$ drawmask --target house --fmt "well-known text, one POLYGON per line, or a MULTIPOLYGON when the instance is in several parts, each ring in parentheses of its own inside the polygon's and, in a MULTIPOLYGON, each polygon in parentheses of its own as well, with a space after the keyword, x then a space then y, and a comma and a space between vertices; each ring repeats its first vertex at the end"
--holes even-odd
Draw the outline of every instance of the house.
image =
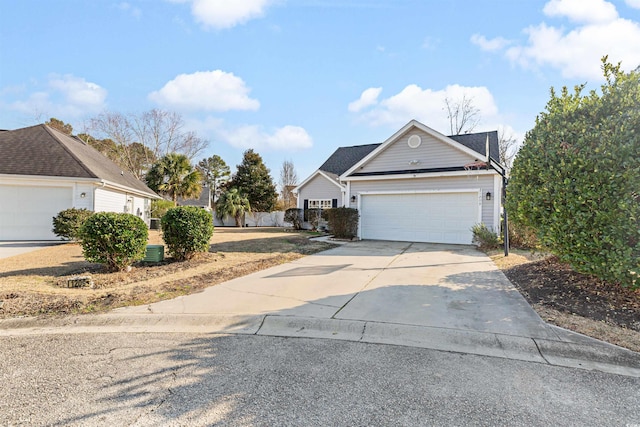
POLYGON ((194 206, 205 209, 211 212, 212 208, 212 201, 211 192, 209 187, 203 184, 201 192, 198 198, 194 199, 189 199, 181 197, 177 197, 177 206, 194 206))
POLYGON ((358 209, 360 214, 358 238, 365 239, 464 244, 472 243, 472 226, 481 223, 498 233, 504 169, 499 163, 497 131, 446 136, 413 119, 382 143, 338 148, 323 165, 296 188, 299 209, 316 208, 327 209, 344 206, 358 209))
POLYGON ((67 135, 45 124, 9 131, 0 131, 0 240, 55 240, 59 238, 52 233, 52 220, 60 211, 70 208, 83 208, 93 211, 127 212, 137 215, 149 224, 150 201, 159 197, 142 182, 78 138, 67 135))

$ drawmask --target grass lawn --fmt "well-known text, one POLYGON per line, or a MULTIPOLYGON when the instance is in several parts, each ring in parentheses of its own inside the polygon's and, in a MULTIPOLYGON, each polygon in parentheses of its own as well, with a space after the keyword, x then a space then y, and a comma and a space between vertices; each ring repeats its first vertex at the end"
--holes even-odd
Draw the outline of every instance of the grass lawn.
MULTIPOLYGON (((146 304, 200 291, 205 288, 219 283, 333 247, 330 243, 310 241, 306 233, 285 232, 280 228, 219 228, 214 231, 209 252, 200 255, 189 261, 177 262, 165 257, 165 262, 154 265, 137 264, 130 272, 107 273, 101 265, 84 261, 80 244, 70 243, 50 247, 0 260, 0 318, 44 315, 73 314, 106 311, 121 306, 146 304), (90 275, 95 285, 90 288, 66 288, 67 279, 79 275, 90 275)), ((163 244, 160 233, 151 229, 149 244, 163 244)))

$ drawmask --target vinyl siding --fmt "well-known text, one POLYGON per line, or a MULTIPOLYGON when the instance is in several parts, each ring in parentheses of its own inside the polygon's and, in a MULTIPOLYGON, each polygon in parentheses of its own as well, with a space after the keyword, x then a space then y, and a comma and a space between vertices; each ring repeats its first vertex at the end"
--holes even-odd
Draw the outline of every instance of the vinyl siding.
MULTIPOLYGON (((494 213, 496 204, 494 198, 499 196, 496 192, 494 186, 495 183, 493 175, 473 175, 472 173, 468 176, 441 177, 427 178, 354 181, 350 183, 351 193, 348 197, 364 192, 398 192, 429 191, 440 191, 464 189, 481 191, 482 205, 481 214, 482 222, 492 229, 495 229, 494 213), (485 198, 487 192, 492 192, 492 200, 488 201, 485 198)), ((350 203, 350 207, 355 208, 358 204, 350 203)))
POLYGON ((338 199, 338 206, 342 206, 342 191, 338 186, 328 181, 324 176, 317 175, 300 189, 298 194, 298 208, 303 208, 304 199, 338 199))
POLYGON ((364 165, 364 167, 354 172, 359 173, 406 170, 411 169, 421 169, 451 167, 459 167, 477 159, 423 132, 416 129, 412 129, 387 147, 384 151, 380 153, 364 165), (421 144, 416 148, 410 148, 408 145, 408 140, 411 135, 419 135, 421 138, 421 144))
POLYGON ((95 190, 95 212, 125 212, 125 207, 127 200, 127 195, 123 193, 101 188, 95 190))
POLYGON ((74 207, 78 209, 85 209, 93 211, 94 201, 94 186, 91 184, 76 184, 74 194, 74 207), (81 197, 81 193, 85 193, 85 197, 81 197))

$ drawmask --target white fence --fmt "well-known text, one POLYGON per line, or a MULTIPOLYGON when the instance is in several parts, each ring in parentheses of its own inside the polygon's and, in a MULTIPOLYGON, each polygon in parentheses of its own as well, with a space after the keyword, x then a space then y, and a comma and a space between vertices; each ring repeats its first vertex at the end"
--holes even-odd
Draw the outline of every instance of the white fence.
MULTIPOLYGON (((284 218, 284 211, 275 211, 273 212, 260 212, 246 213, 244 221, 244 225, 250 227, 290 227, 291 223, 285 223, 284 218)), ((235 219, 230 217, 225 217, 223 221, 219 220, 214 214, 214 226, 235 226, 235 219)))

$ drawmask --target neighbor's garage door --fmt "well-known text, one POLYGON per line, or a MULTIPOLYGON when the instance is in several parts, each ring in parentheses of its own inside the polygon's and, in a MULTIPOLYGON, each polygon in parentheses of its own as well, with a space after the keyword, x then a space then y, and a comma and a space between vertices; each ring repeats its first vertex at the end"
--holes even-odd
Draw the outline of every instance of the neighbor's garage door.
POLYGON ((472 244, 472 226, 479 222, 479 204, 477 192, 454 193, 369 194, 362 194, 361 199, 361 238, 366 239, 400 241, 466 244, 472 244))
POLYGON ((0 240, 51 240, 60 239, 52 233, 52 218, 61 211, 72 207, 72 189, 68 187, 37 187, 0 185, 0 240))

